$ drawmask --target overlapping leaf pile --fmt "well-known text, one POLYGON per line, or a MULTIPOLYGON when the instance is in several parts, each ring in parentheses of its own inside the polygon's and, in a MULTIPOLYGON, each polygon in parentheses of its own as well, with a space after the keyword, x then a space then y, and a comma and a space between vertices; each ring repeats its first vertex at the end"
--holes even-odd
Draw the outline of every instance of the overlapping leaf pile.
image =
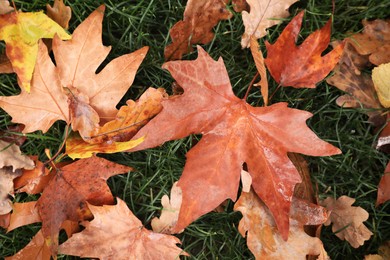
MULTIPOLYGON (((281 259, 285 258, 304 259, 309 255, 327 257, 321 240, 303 227, 333 223, 333 231, 344 230, 336 235, 358 247, 373 234, 361 223, 367 219, 367 214, 363 209, 351 206, 353 199, 342 196, 337 202, 330 198, 318 203, 304 160, 294 158, 294 153, 316 156, 329 156, 342 153, 338 148, 320 139, 305 123, 313 114, 301 110, 289 108, 287 103, 276 103, 269 105, 266 67, 275 81, 283 87, 313 88, 339 64, 335 74, 327 81, 356 96, 338 99, 338 103, 353 107, 360 103, 369 108, 389 108, 390 96, 388 85, 389 65, 384 63, 373 70, 373 83, 361 74, 368 62, 379 65, 383 57, 377 54, 389 49, 388 40, 382 41, 375 34, 379 21, 354 40, 361 43, 359 49, 349 41, 340 43, 326 55, 322 55, 331 38, 331 17, 323 28, 312 33, 300 45, 296 44, 305 11, 295 16, 273 44, 265 42, 268 56, 264 59, 257 40, 267 35, 266 29, 278 23, 277 19, 289 16, 288 7, 298 0, 270 1, 265 5, 261 0, 233 1, 235 10, 241 12, 245 29, 241 43, 243 49, 249 46, 259 72, 264 107, 254 107, 234 95, 228 74, 222 59, 213 60, 202 47, 197 46, 198 58, 190 61, 169 61, 163 65, 183 91, 178 95, 168 96, 162 88, 148 88, 137 101, 129 100, 118 110, 116 106, 132 84, 137 70, 148 51, 147 47, 119 57, 108 63, 100 72, 96 72, 111 50, 102 44, 102 23, 105 6, 101 6, 77 27, 71 36, 63 29, 68 27, 71 11, 61 0, 56 0, 53 7, 48 6, 48 14, 13 12, 7 1, 0 1, 0 39, 6 41, 6 56, 1 57, 0 71, 5 73, 16 72, 21 91, 18 96, 0 96, 0 105, 12 118, 12 123, 23 124, 23 134, 41 130, 44 134, 58 120, 65 121, 64 138, 65 152, 61 149, 45 163, 23 156, 17 146, 0 140, 0 148, 0 225, 9 231, 27 224, 42 222, 42 228, 26 247, 8 259, 57 258, 57 252, 85 257, 123 259, 174 259, 188 254, 177 246, 181 240, 171 235, 181 232, 195 220, 216 208, 227 199, 236 201, 234 210, 243 214, 238 229, 256 258, 281 259), (133 152, 158 146, 168 141, 183 138, 193 134, 201 134, 202 138, 188 153, 182 176, 173 186, 170 199, 166 196, 162 200, 165 211, 152 221, 153 232, 146 229, 119 197, 115 200, 106 182, 109 177, 131 171, 131 167, 117 164, 96 156, 96 153, 133 152), (9 198, 15 193, 42 194, 37 201, 13 204, 9 198), (60 246, 58 240, 60 229, 64 229, 69 239, 60 246), (378 39, 373 46, 365 47, 366 37, 378 39), (339 87, 346 80, 352 81, 354 87, 339 87), (61 160, 67 156, 79 160, 65 163, 61 160), (40 38, 54 38, 45 44, 40 38), (54 63, 48 53, 53 50, 54 63), (86 228, 79 233, 79 224, 86 228)), ((226 6, 230 1, 189 0, 182 20, 169 30, 173 42, 164 49, 166 60, 179 60, 197 43, 206 44, 214 38, 212 28, 221 20, 230 19, 232 14, 226 6)), ((378 205, 389 199, 388 173, 379 184, 378 205)), ((376 111, 369 115, 378 125, 383 124, 383 113, 376 111)))

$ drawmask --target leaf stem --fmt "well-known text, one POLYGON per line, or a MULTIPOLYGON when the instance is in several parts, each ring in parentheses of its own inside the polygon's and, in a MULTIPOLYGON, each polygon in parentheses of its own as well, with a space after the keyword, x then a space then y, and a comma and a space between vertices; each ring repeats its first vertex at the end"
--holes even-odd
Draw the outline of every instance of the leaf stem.
POLYGON ((246 100, 248 97, 249 93, 251 89, 254 84, 255 81, 259 75, 259 72, 257 72, 250 83, 243 99, 244 100, 246 100))
POLYGON ((68 137, 70 128, 69 129, 69 124, 67 124, 65 128, 65 132, 64 139, 60 147, 56 153, 56 154, 52 156, 49 160, 44 163, 45 166, 52 162, 58 157, 60 153, 63 149, 66 143, 67 137, 68 137))

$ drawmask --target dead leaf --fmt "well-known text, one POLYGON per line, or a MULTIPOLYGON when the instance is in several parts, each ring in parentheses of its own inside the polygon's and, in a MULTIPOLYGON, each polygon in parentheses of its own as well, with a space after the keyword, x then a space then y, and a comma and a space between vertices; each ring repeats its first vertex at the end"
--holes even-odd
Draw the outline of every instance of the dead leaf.
POLYGON ((13 179, 21 175, 21 171, 19 170, 12 171, 12 167, 2 167, 4 168, 0 168, 0 215, 3 215, 8 213, 11 212, 12 208, 12 203, 10 199, 9 198, 9 194, 13 194, 13 179))
POLYGON ((338 62, 343 50, 344 44, 339 45, 325 56, 321 56, 322 52, 328 47, 330 39, 331 29, 331 17, 324 27, 309 35, 301 45, 297 46, 295 44, 301 27, 304 11, 301 11, 298 15, 293 18, 283 31, 275 43, 272 45, 266 41, 267 55, 265 62, 270 73, 277 83, 283 86, 291 86, 297 88, 307 87, 308 88, 315 88, 315 84, 325 78, 338 62))
POLYGON ((84 257, 88 257, 104 259, 151 259, 179 259, 179 255, 189 255, 175 245, 181 242, 177 237, 155 233, 144 228, 142 224, 127 207, 125 202, 117 198, 117 205, 111 206, 106 205, 99 207, 87 204, 95 218, 90 222, 83 222, 85 229, 80 233, 74 234, 71 238, 61 245, 59 249, 62 254, 74 255, 84 257))
POLYGON ((5 228, 3 229, 7 229, 9 225, 10 219, 10 213, 6 213, 8 214, 0 215, 0 227, 5 228))
POLYGON ((133 81, 136 71, 146 54, 148 48, 146 47, 132 53, 121 56, 111 61, 97 74, 95 73, 110 51, 110 47, 103 46, 101 37, 104 6, 100 7, 78 26, 74 32, 72 41, 63 42, 56 36, 53 41, 53 50, 56 63, 55 67, 47 53, 46 47, 40 44, 38 58, 32 82, 33 88, 30 94, 23 92, 19 96, 0 97, 0 105, 12 118, 13 122, 18 122, 25 125, 24 133, 41 130, 45 133, 56 120, 65 120, 68 124, 72 122, 78 130, 83 130, 82 135, 87 141, 91 138, 87 135, 96 133, 91 128, 96 125, 97 118, 88 119, 89 116, 99 114, 101 124, 114 119, 117 112, 116 106, 133 81), (68 98, 67 94, 72 96, 70 109, 67 102, 68 98))
POLYGON ((6 129, 0 130, 0 139, 9 143, 13 143, 19 146, 20 146, 26 141, 27 137, 20 133, 23 131, 24 127, 25 126, 21 125, 15 124, 17 125, 8 125, 6 129))
POLYGON ((266 29, 274 25, 281 23, 281 18, 285 18, 289 16, 288 8, 294 3, 299 0, 246 0, 247 4, 251 7, 249 12, 245 11, 242 12, 242 17, 245 28, 245 31, 242 37, 241 44, 242 48, 247 48, 250 44, 250 39, 252 36, 256 39, 262 38, 267 34, 266 29))
POLYGON ((38 210, 42 220, 42 230, 45 240, 51 251, 53 257, 57 255, 58 239, 58 234, 61 226, 65 220, 78 221, 90 216, 89 210, 86 206, 86 202, 96 205, 109 204, 114 203, 114 199, 106 182, 109 177, 130 171, 132 168, 114 163, 98 157, 94 157, 87 159, 83 159, 56 170, 55 176, 44 190, 37 203, 38 210))
POLYGON ((27 225, 38 222, 42 222, 36 206, 37 201, 30 201, 32 202, 18 203, 14 203, 13 206, 13 211, 11 214, 10 219, 10 223, 7 229, 7 233, 17 228, 22 226, 27 225))
POLYGON ((270 209, 284 239, 287 239, 289 222, 288 217, 294 186, 301 181, 297 171, 287 156, 287 152, 294 152, 317 156, 331 155, 340 153, 339 149, 321 140, 307 127, 305 121, 312 115, 305 111, 288 108, 286 103, 279 103, 266 107, 252 107, 244 101, 234 96, 227 72, 222 60, 214 61, 202 48, 198 47, 199 57, 194 61, 180 61, 164 63, 163 68, 168 69, 173 77, 184 90, 184 94, 163 101, 163 110, 137 133, 132 139, 147 136, 145 141, 132 150, 141 150, 160 145, 167 141, 182 138, 191 134, 203 134, 202 138, 187 154, 187 159, 183 174, 178 183, 183 193, 183 202, 174 232, 180 231, 197 218, 213 210, 228 198, 236 199, 243 164, 245 161, 253 181, 252 185, 259 196, 270 209))
POLYGON ((161 203, 163 207, 161 214, 159 218, 156 217, 152 219, 151 224, 152 228, 154 232, 168 234, 172 234, 172 228, 176 225, 179 215, 180 209, 182 202, 182 193, 181 189, 177 186, 177 182, 175 182, 172 187, 171 192, 170 198, 165 194, 161 199, 161 203))
POLYGON ((70 22, 72 12, 70 7, 65 5, 62 0, 54 0, 54 4, 53 7, 48 4, 46 6, 47 11, 47 15, 57 23, 64 29, 68 29, 69 25, 69 20, 70 22))
POLYGON ((378 254, 374 255, 366 255, 364 259, 365 260, 386 260, 390 259, 390 241, 386 241, 380 246, 378 250, 378 254))
POLYGON ((23 170, 22 175, 14 179, 14 188, 18 194, 19 193, 25 192, 29 194, 37 194, 41 193, 53 177, 53 174, 49 174, 49 170, 45 166, 44 164, 36 159, 35 162, 35 168, 30 170, 23 170))
POLYGON ((5 257, 5 260, 28 260, 33 259, 48 260, 52 259, 49 257, 51 256, 49 247, 46 245, 44 236, 43 235, 41 230, 37 232, 37 233, 32 239, 27 246, 14 255, 10 257, 5 257))
POLYGON ((66 153, 69 157, 73 159, 80 158, 88 158, 98 153, 104 153, 108 154, 127 151, 132 148, 137 146, 145 140, 145 137, 141 137, 137 139, 124 142, 116 142, 108 141, 101 143, 86 143, 80 136, 76 135, 72 135, 66 139, 66 153))
POLYGON ((12 65, 10 61, 6 55, 2 54, 0 54, 0 73, 13 73, 14 71, 12 67, 12 65))
POLYGON ((378 65, 390 62, 390 20, 383 20, 377 19, 372 21, 363 20, 362 22, 364 27, 363 32, 352 36, 349 41, 356 49, 359 54, 363 55, 369 55, 369 59, 372 64, 378 65))
MULTIPOLYGON (((372 78, 380 103, 386 108, 390 108, 390 63, 385 63, 387 64, 382 64, 372 70, 372 78)), ((389 42, 389 46, 390 48, 390 44, 389 42)))
POLYGON ((14 11, 13 7, 10 6, 10 4, 8 0, 0 0, 0 15, 6 14, 6 13, 14 11))
POLYGON ((193 49, 192 44, 207 44, 214 38, 213 27, 220 21, 230 19, 233 15, 226 9, 226 5, 230 0, 189 0, 185 9, 183 19, 175 24, 170 30, 170 35, 172 39, 172 43, 165 48, 164 54, 166 60, 174 60, 181 59, 183 55, 192 51, 193 49))
POLYGON ((378 186, 378 193, 377 197, 376 206, 378 206, 383 203, 389 200, 390 200, 390 162, 389 162, 386 167, 385 172, 384 170, 384 175, 382 176, 378 186))
POLYGON ((33 169, 35 165, 34 164, 34 163, 28 156, 22 155, 19 146, 0 140, 0 168, 7 167, 11 167, 13 172, 17 169, 33 169))
POLYGON ((382 108, 381 104, 379 103, 373 82, 368 74, 360 72, 367 66, 367 57, 359 55, 353 46, 347 42, 344 49, 343 54, 335 70, 335 74, 326 80, 328 84, 332 85, 347 93, 347 94, 340 97, 336 100, 337 105, 349 108, 364 108, 368 110, 365 113, 369 116, 369 120, 373 125, 378 126, 384 123, 384 118, 380 109, 382 108))
POLYGON ((247 2, 245 1, 247 0, 232 0, 233 7, 235 12, 240 12, 244 11, 244 10, 248 12, 250 9, 250 8, 247 2))
POLYGON ((242 236, 247 238, 247 243, 248 247, 257 259, 306 259, 306 255, 319 255, 324 248, 320 239, 316 237, 312 237, 306 234, 303 229, 303 225, 319 225, 325 222, 328 216, 326 210, 319 206, 295 199, 293 201, 291 209, 289 237, 287 241, 284 240, 278 231, 275 223, 270 212, 264 204, 252 190, 250 193, 243 192, 234 207, 234 211, 240 211, 243 215, 238 228, 242 236))
POLYGON ((363 208, 359 207, 355 207, 351 206, 356 200, 347 196, 342 196, 336 200, 330 197, 320 202, 320 204, 328 209, 331 213, 329 218, 325 224, 323 225, 327 226, 333 223, 332 230, 335 234, 338 237, 342 240, 347 240, 352 247, 357 248, 365 243, 363 242, 371 238, 372 232, 362 223, 368 219, 369 215, 363 208))
POLYGON ((255 62, 256 67, 261 78, 260 81, 254 86, 260 86, 261 93, 263 97, 264 102, 264 106, 268 106, 268 83, 266 69, 265 67, 263 55, 259 45, 256 39, 252 36, 250 40, 250 49, 255 62))
POLYGON ((11 13, 0 16, 0 40, 4 40, 6 44, 6 53, 12 64, 13 69, 18 77, 19 84, 25 91, 30 92, 30 83, 36 62, 38 50, 38 40, 42 38, 52 38, 56 35, 62 39, 66 40, 72 37, 66 33, 64 29, 52 20, 42 12, 33 13, 13 12, 11 13))

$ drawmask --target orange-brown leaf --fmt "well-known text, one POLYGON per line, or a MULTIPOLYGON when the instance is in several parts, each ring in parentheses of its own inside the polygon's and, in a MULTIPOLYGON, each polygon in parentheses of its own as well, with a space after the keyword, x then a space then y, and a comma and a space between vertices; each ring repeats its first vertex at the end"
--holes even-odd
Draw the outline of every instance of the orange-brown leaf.
POLYGON ((252 190, 250 193, 243 192, 234 207, 234 211, 240 211, 243 215, 238 228, 242 236, 247 238, 247 243, 248 247, 257 259, 306 259, 306 255, 319 255, 323 249, 322 241, 319 238, 310 236, 305 233, 303 227, 305 225, 318 225, 324 223, 328 216, 326 210, 319 206, 295 199, 293 201, 291 209, 289 239, 285 241, 278 231, 275 223, 270 212, 264 204, 252 190))
POLYGON ((264 102, 264 106, 268 106, 268 83, 266 69, 265 67, 263 55, 259 45, 255 37, 252 36, 250 40, 250 49, 255 62, 256 67, 261 78, 259 82, 255 85, 260 86, 260 87, 264 102))
POLYGON ((11 62, 10 61, 6 55, 2 54, 0 54, 0 73, 12 73, 14 72, 12 66, 11 62))
POLYGON ((69 25, 69 20, 70 22, 72 12, 70 7, 65 5, 62 0, 54 0, 54 5, 52 6, 51 7, 48 3, 46 6, 47 11, 47 15, 56 22, 62 27, 66 29, 68 29, 69 25))
POLYGON ((232 15, 226 8, 226 5, 230 0, 189 0, 186 7, 183 20, 176 23, 170 30, 170 34, 173 42, 165 48, 164 54, 166 60, 174 60, 181 59, 183 55, 193 50, 192 45, 197 43, 206 44, 212 40, 214 36, 212 29, 220 20, 230 19, 232 15))
POLYGON ((389 200, 390 200, 390 162, 389 162, 386 167, 384 175, 381 178, 380 182, 378 186, 378 193, 377 197, 376 206, 377 206, 389 200))
POLYGON ((286 103, 279 103, 266 107, 253 107, 234 95, 227 72, 222 60, 214 61, 202 48, 198 47, 199 57, 194 61, 179 61, 164 63, 163 68, 168 69, 177 82, 184 90, 183 94, 163 101, 163 110, 134 136, 135 139, 146 135, 145 141, 133 150, 140 150, 157 146, 167 141, 182 138, 191 134, 203 134, 202 138, 187 154, 186 164, 178 185, 183 191, 183 199, 178 221, 174 231, 178 232, 202 215, 213 210, 228 198, 236 199, 243 162, 247 164, 254 190, 270 209, 281 233, 287 240, 289 221, 288 217, 294 186, 301 181, 297 171, 287 156, 287 152, 294 152, 317 156, 338 154, 340 150, 318 138, 306 125, 306 120, 311 116, 309 112, 288 108, 286 103))
POLYGON ((364 28, 362 33, 356 34, 351 37, 349 41, 356 49, 359 54, 364 55, 369 55, 369 59, 372 64, 378 65, 390 62, 390 20, 383 20, 378 19, 371 21, 363 20, 363 24, 364 28))
POLYGON ((5 260, 28 260, 35 259, 46 260, 50 260, 51 258, 50 250, 48 246, 46 245, 44 236, 43 235, 41 230, 36 233, 36 234, 32 239, 27 246, 14 255, 10 257, 6 257, 5 260))
POLYGON ((155 233, 144 228, 142 224, 127 207, 126 203, 118 198, 117 205, 111 206, 106 205, 99 207, 88 204, 88 206, 94 215, 94 219, 90 222, 83 222, 85 229, 80 233, 75 234, 63 244, 59 248, 61 253, 86 257, 105 259, 143 259, 147 260, 162 259, 179 259, 180 255, 189 255, 175 245, 181 242, 178 238, 163 234, 155 233))
POLYGON ((298 15, 293 18, 283 31, 275 43, 272 45, 266 41, 267 55, 265 62, 270 73, 275 80, 282 86, 291 86, 297 88, 307 87, 308 88, 314 88, 316 83, 322 80, 336 65, 342 53, 344 44, 339 45, 325 56, 321 56, 322 52, 328 47, 330 39, 331 27, 331 18, 324 27, 308 36, 302 44, 298 46, 295 44, 301 27, 304 11, 301 11, 298 15))
POLYGON ((62 223, 66 220, 78 221, 90 217, 88 208, 86 206, 86 202, 96 205, 111 204, 115 201, 105 181, 111 176, 130 171, 130 167, 117 164, 98 157, 93 157, 88 159, 82 159, 57 170, 54 177, 45 189, 37 203, 38 210, 42 220, 42 232, 53 256, 57 255, 58 239, 58 234, 62 223))
POLYGON ((22 226, 27 225, 38 222, 42 222, 36 206, 37 201, 31 201, 33 202, 18 203, 14 203, 13 206, 13 211, 10 218, 10 223, 7 229, 7 233, 17 228, 22 226))
POLYGON ((35 160, 36 165, 34 169, 28 170, 23 170, 22 175, 14 179, 14 188, 18 193, 25 192, 31 194, 35 194, 42 193, 43 190, 47 185, 54 175, 49 173, 49 171, 41 161, 35 160))
POLYGON ((323 201, 321 201, 321 205, 327 208, 331 213, 329 218, 324 225, 329 226, 332 222, 332 231, 336 233, 334 234, 342 240, 347 240, 353 248, 357 248, 365 243, 363 242, 371 238, 372 232, 362 223, 368 219, 369 215, 363 208, 359 207, 355 207, 351 206, 355 201, 355 199, 346 196, 342 196, 336 200, 333 198, 329 197, 323 201))

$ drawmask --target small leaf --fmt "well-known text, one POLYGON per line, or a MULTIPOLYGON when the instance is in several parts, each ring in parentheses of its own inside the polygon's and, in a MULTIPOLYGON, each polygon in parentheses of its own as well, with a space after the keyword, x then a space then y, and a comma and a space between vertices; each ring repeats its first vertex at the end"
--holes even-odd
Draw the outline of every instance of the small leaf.
POLYGON ((372 79, 374 83, 375 88, 377 92, 379 100, 382 105, 387 108, 390 108, 390 63, 385 63, 387 64, 382 64, 372 70, 372 79))
POLYGON ((65 5, 62 0, 54 0, 54 4, 55 5, 51 6, 48 4, 46 5, 47 13, 48 17, 49 17, 59 24, 62 28, 67 29, 68 29, 69 25, 69 21, 71 17, 72 12, 70 7, 65 5))

